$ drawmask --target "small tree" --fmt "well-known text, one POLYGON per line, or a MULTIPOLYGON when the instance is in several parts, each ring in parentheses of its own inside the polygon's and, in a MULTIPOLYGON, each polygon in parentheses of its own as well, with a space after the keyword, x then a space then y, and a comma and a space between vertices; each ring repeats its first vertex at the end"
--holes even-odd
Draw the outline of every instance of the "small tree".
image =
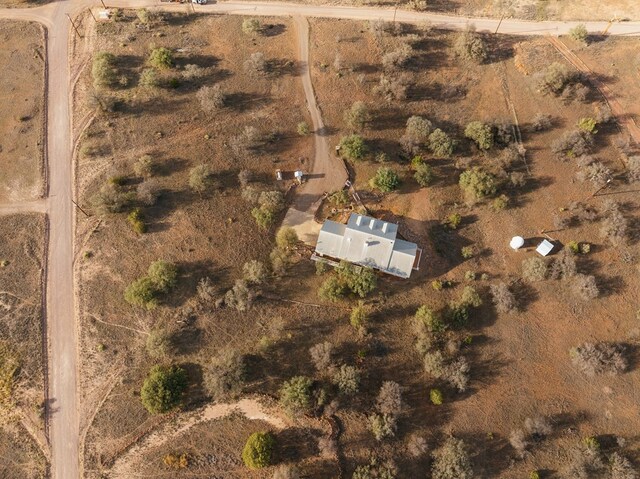
POLYGON ((471 461, 470 461, 465 443, 461 440, 450 436, 445 441, 442 446, 433 453, 432 476, 433 479, 470 479, 474 477, 471 461))
POLYGON ((583 43, 587 43, 588 33, 585 24, 581 23, 569 30, 569 35, 572 39, 583 43))
POLYGON ((571 74, 566 66, 557 62, 553 62, 546 70, 540 85, 541 90, 546 93, 551 93, 558 96, 564 90, 565 86, 573 80, 573 75, 571 74))
POLYGON ((340 152, 348 159, 354 161, 361 160, 364 158, 367 151, 364 141, 360 135, 354 134, 342 138, 340 142, 340 152))
POLYGON ((210 114, 223 108, 226 103, 226 96, 219 85, 217 84, 212 86, 205 86, 199 89, 196 96, 200 103, 202 110, 206 113, 210 114))
POLYGON ((418 308, 414 317, 418 331, 426 331, 430 333, 436 333, 436 334, 444 332, 447 328, 446 324, 441 319, 440 315, 424 304, 418 308))
POLYGON ((177 366, 163 367, 165 366, 154 366, 149 373, 143 384, 141 391, 141 400, 143 405, 151 414, 159 414, 164 413, 176 407, 181 401, 183 394, 187 387, 187 379, 186 372, 181 368, 177 366))
POLYGON ((380 414, 374 413, 368 417, 369 428, 377 441, 380 441, 386 438, 395 436, 396 425, 396 421, 393 416, 386 414, 380 414))
POLYGON ((377 286, 377 279, 372 268, 362 267, 357 267, 343 260, 337 268, 337 274, 340 282, 352 292, 362 298, 366 297, 370 293, 374 291, 377 286))
POLYGON ((350 315, 350 322, 351 326, 359 330, 366 327, 369 320, 369 311, 367 307, 362 303, 364 302, 359 302, 356 306, 352 308, 350 315))
POLYGON ((233 288, 227 291, 224 298, 224 302, 227 307, 233 308, 239 311, 246 311, 250 309, 255 298, 255 294, 251 288, 250 290, 248 283, 244 280, 236 280, 233 288))
POLYGON ((418 184, 422 187, 426 187, 430 185, 433 179, 433 175, 432 168, 427 163, 422 163, 415 168, 414 178, 418 184))
POLYGON ((343 282, 338 279, 337 277, 332 275, 325 280, 321 285, 318 290, 318 295, 320 298, 334 302, 338 301, 345 294, 346 288, 343 282))
POLYGON ((258 469, 266 467, 272 464, 272 458, 275 446, 275 438, 268 432, 255 432, 248 437, 242 452, 242 458, 245 466, 251 469, 258 469))
POLYGON ((304 376, 295 376, 284 383, 280 390, 280 403, 288 412, 295 415, 308 410, 311 405, 311 394, 312 380, 304 376))
POLYGON ((421 146, 425 145, 427 143, 432 130, 432 124, 429 120, 419 116, 414 115, 407 120, 405 132, 400 141, 401 144, 406 152, 410 154, 416 154, 421 146))
POLYGON ((488 124, 478 121, 471 121, 465 128, 464 136, 474 141, 481 150, 489 150, 493 145, 494 141, 494 137, 492 129, 488 124))
POLYGON ((336 385, 341 393, 345 395, 354 395, 359 391, 360 381, 360 375, 354 367, 343 364, 334 374, 333 381, 336 385))
POLYGON ((350 128, 357 131, 361 131, 366 128, 371 119, 371 115, 367 106, 364 102, 357 101, 352 104, 351 109, 344 111, 344 121, 350 128))
POLYGON ((494 176, 478 167, 474 167, 463 172, 460 176, 459 181, 459 185, 463 190, 468 200, 474 202, 495 194, 497 189, 496 180, 494 176))
POLYGON ((262 29, 262 25, 260 21, 256 18, 248 18, 243 21, 242 25, 242 29, 245 34, 251 35, 261 33, 262 29))
POLYGON ((143 277, 136 280, 125 289, 124 296, 125 301, 132 305, 142 307, 148 310, 154 309, 158 304, 158 300, 156 296, 157 291, 154 283, 149 277, 143 277))
POLYGON ((173 67, 174 60, 172 52, 168 49, 163 47, 159 47, 152 50, 149 56, 149 64, 154 67, 158 69, 169 69, 173 67))
POLYGON ((256 74, 263 74, 267 73, 268 65, 265 56, 262 52, 255 52, 251 54, 249 59, 244 63, 244 67, 249 73, 256 74))
POLYGON ((413 50, 411 46, 407 44, 403 44, 395 50, 387 53, 383 55, 382 60, 382 64, 385 71, 390 72, 388 71, 398 70, 405 66, 411 57, 413 50))
POLYGON ((381 167, 376 171, 376 175, 370 180, 370 187, 378 189, 383 193, 387 193, 397 189, 400 181, 398 175, 395 171, 390 168, 386 167, 381 167))
POLYGON ((153 282, 154 286, 158 292, 166 293, 176 285, 178 274, 177 267, 172 263, 162 260, 158 260, 150 264, 148 271, 148 278, 153 282))
POLYGON ((488 56, 485 43, 479 35, 471 30, 469 29, 459 34, 454 44, 454 53, 460 58, 467 61, 471 61, 479 64, 484 62, 488 56))
POLYGON ((222 351, 211 363, 204 368, 204 384, 207 390, 216 401, 225 401, 237 399, 240 395, 246 382, 248 375, 248 367, 246 357, 235 350, 228 349, 222 351))
POLYGON ((172 336, 164 329, 154 329, 149 334, 146 341, 146 349, 148 354, 152 357, 157 359, 166 357, 172 351, 172 336))
POLYGON ((435 156, 443 158, 447 158, 451 156, 453 152, 454 146, 454 142, 449 135, 437 127, 429 136, 429 147, 431 151, 435 156))
POLYGON ((209 165, 205 164, 201 164, 192 168, 189 173, 189 185, 192 190, 201 195, 210 189, 215 183, 213 177, 213 173, 209 165))
POLYGON ((352 476, 352 479, 396 479, 397 470, 395 466, 391 463, 380 462, 376 458, 372 458, 369 463, 369 464, 357 466, 352 476))
POLYGON ((137 198, 139 202, 146 206, 150 206, 154 205, 160 196, 160 192, 159 188, 158 183, 155 179, 149 179, 140 184, 137 188, 136 192, 137 198))

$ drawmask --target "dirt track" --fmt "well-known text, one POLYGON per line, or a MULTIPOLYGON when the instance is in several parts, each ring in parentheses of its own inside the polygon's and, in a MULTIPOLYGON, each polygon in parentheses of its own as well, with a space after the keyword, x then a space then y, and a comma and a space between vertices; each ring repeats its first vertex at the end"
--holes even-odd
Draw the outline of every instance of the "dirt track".
MULTIPOLYGON (((78 410, 76 385, 77 347, 73 282, 73 176, 71 147, 70 82, 68 60, 70 24, 66 15, 73 16, 93 3, 86 0, 69 0, 29 9, 0 9, 0 18, 38 21, 48 27, 48 127, 49 197, 46 202, 51 224, 48 264, 47 313, 49 345, 49 403, 47 407, 52 451, 52 477, 56 479, 74 479, 79 477, 78 410)), ((479 31, 496 31, 498 20, 482 18, 467 18, 399 10, 363 7, 314 6, 255 2, 221 2, 194 8, 201 13, 339 18, 365 20, 393 20, 412 23, 427 22, 440 28, 461 29, 473 23, 479 31)), ((316 136, 315 163, 311 170, 314 175, 323 175, 322 181, 306 183, 292 210, 289 224, 295 225, 309 221, 308 212, 315 198, 328 189, 327 185, 339 184, 342 173, 331 162, 329 147, 323 135, 323 123, 316 105, 307 66, 302 76, 316 136)), ((566 33, 579 22, 530 22, 505 19, 500 25, 500 32, 521 35, 556 35, 566 33)), ((610 35, 640 36, 640 22, 621 22, 612 24, 608 31, 610 35)), ((301 40, 300 49, 302 62, 308 64, 308 24, 298 17, 296 23, 301 40)), ((120 7, 160 7, 157 1, 145 0, 113 0, 110 5, 120 7)), ((599 32, 605 29, 607 22, 585 22, 589 32, 599 32)), ((183 5, 161 7, 173 11, 185 11, 183 5)), ((0 214, 17 207, 1 206, 0 214)), ((43 208, 38 202, 36 208, 43 208)))

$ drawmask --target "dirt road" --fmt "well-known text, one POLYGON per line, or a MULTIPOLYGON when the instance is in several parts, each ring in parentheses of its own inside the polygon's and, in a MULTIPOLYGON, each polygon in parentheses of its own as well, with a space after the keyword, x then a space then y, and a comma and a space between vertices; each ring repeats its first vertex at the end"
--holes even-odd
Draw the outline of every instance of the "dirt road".
MULTIPOLYGON (((66 0, 28 9, 0 9, 0 18, 37 21, 48 28, 48 153, 50 193, 46 202, 0 207, 0 212, 47 210, 51 226, 48 258, 47 317, 49 345, 49 402, 47 407, 52 455, 51 471, 53 479, 75 479, 79 477, 79 438, 77 393, 76 389, 77 345, 72 268, 73 256, 73 176, 71 146, 70 83, 68 52, 70 25, 67 15, 73 16, 84 8, 97 3, 86 0, 66 0)), ((308 67, 308 24, 302 17, 317 17, 365 20, 383 20, 415 23, 428 22, 440 28, 461 29, 473 23, 479 31, 496 31, 498 20, 482 18, 467 18, 400 10, 365 7, 318 6, 278 3, 242 2, 220 2, 203 6, 195 6, 196 11, 204 13, 275 16, 295 16, 300 45, 300 60, 303 65, 302 80, 313 124, 316 148, 312 173, 318 181, 309 181, 301 190, 285 221, 304 230, 303 224, 317 228, 308 221, 313 202, 325 191, 331 191, 343 183, 343 174, 333 158, 324 133, 324 125, 315 100, 308 67)), ((522 35, 556 35, 566 33, 579 22, 530 22, 515 20, 503 20, 499 32, 522 35)), ((152 0, 114 0, 107 2, 114 7, 155 7, 170 11, 184 11, 185 5, 164 5, 152 0)), ((640 36, 640 22, 621 22, 610 25, 609 35, 640 36)), ((600 32, 607 26, 607 22, 585 22, 589 32, 600 32)))
POLYGON ((348 177, 346 169, 342 161, 331 154, 325 126, 317 102, 311 79, 309 64, 309 25, 307 19, 296 15, 294 21, 298 42, 298 59, 300 63, 301 77, 307 105, 311 117, 314 137, 314 161, 311 169, 305 172, 306 178, 305 183, 299 187, 293 203, 287 213, 282 225, 293 227, 302 241, 315 244, 320 227, 314 220, 314 214, 324 192, 330 192, 340 189, 344 184, 348 177))

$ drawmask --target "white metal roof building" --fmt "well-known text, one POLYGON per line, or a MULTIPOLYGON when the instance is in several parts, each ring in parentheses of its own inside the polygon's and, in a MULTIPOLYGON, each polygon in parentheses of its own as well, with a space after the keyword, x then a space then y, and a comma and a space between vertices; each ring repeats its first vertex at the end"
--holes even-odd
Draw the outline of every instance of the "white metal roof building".
POLYGON ((358 214, 352 213, 346 225, 329 220, 325 221, 320 231, 315 251, 312 259, 320 261, 327 257, 331 259, 345 260, 352 263, 373 268, 389 274, 403 278, 409 278, 412 271, 418 269, 421 252, 417 245, 397 238, 398 225, 358 214))

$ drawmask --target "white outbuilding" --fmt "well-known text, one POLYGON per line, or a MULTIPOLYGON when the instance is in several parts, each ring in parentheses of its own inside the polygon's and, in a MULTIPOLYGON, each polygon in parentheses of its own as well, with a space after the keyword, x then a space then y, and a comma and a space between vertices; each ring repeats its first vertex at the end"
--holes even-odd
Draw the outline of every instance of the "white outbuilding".
POLYGON ((325 221, 320 231, 315 251, 311 259, 317 261, 345 260, 351 263, 373 268, 388 274, 402 278, 409 278, 413 270, 418 270, 422 251, 415 243, 408 242, 397 238, 398 228, 397 224, 387 222, 352 212, 347 225, 329 220, 325 221))

